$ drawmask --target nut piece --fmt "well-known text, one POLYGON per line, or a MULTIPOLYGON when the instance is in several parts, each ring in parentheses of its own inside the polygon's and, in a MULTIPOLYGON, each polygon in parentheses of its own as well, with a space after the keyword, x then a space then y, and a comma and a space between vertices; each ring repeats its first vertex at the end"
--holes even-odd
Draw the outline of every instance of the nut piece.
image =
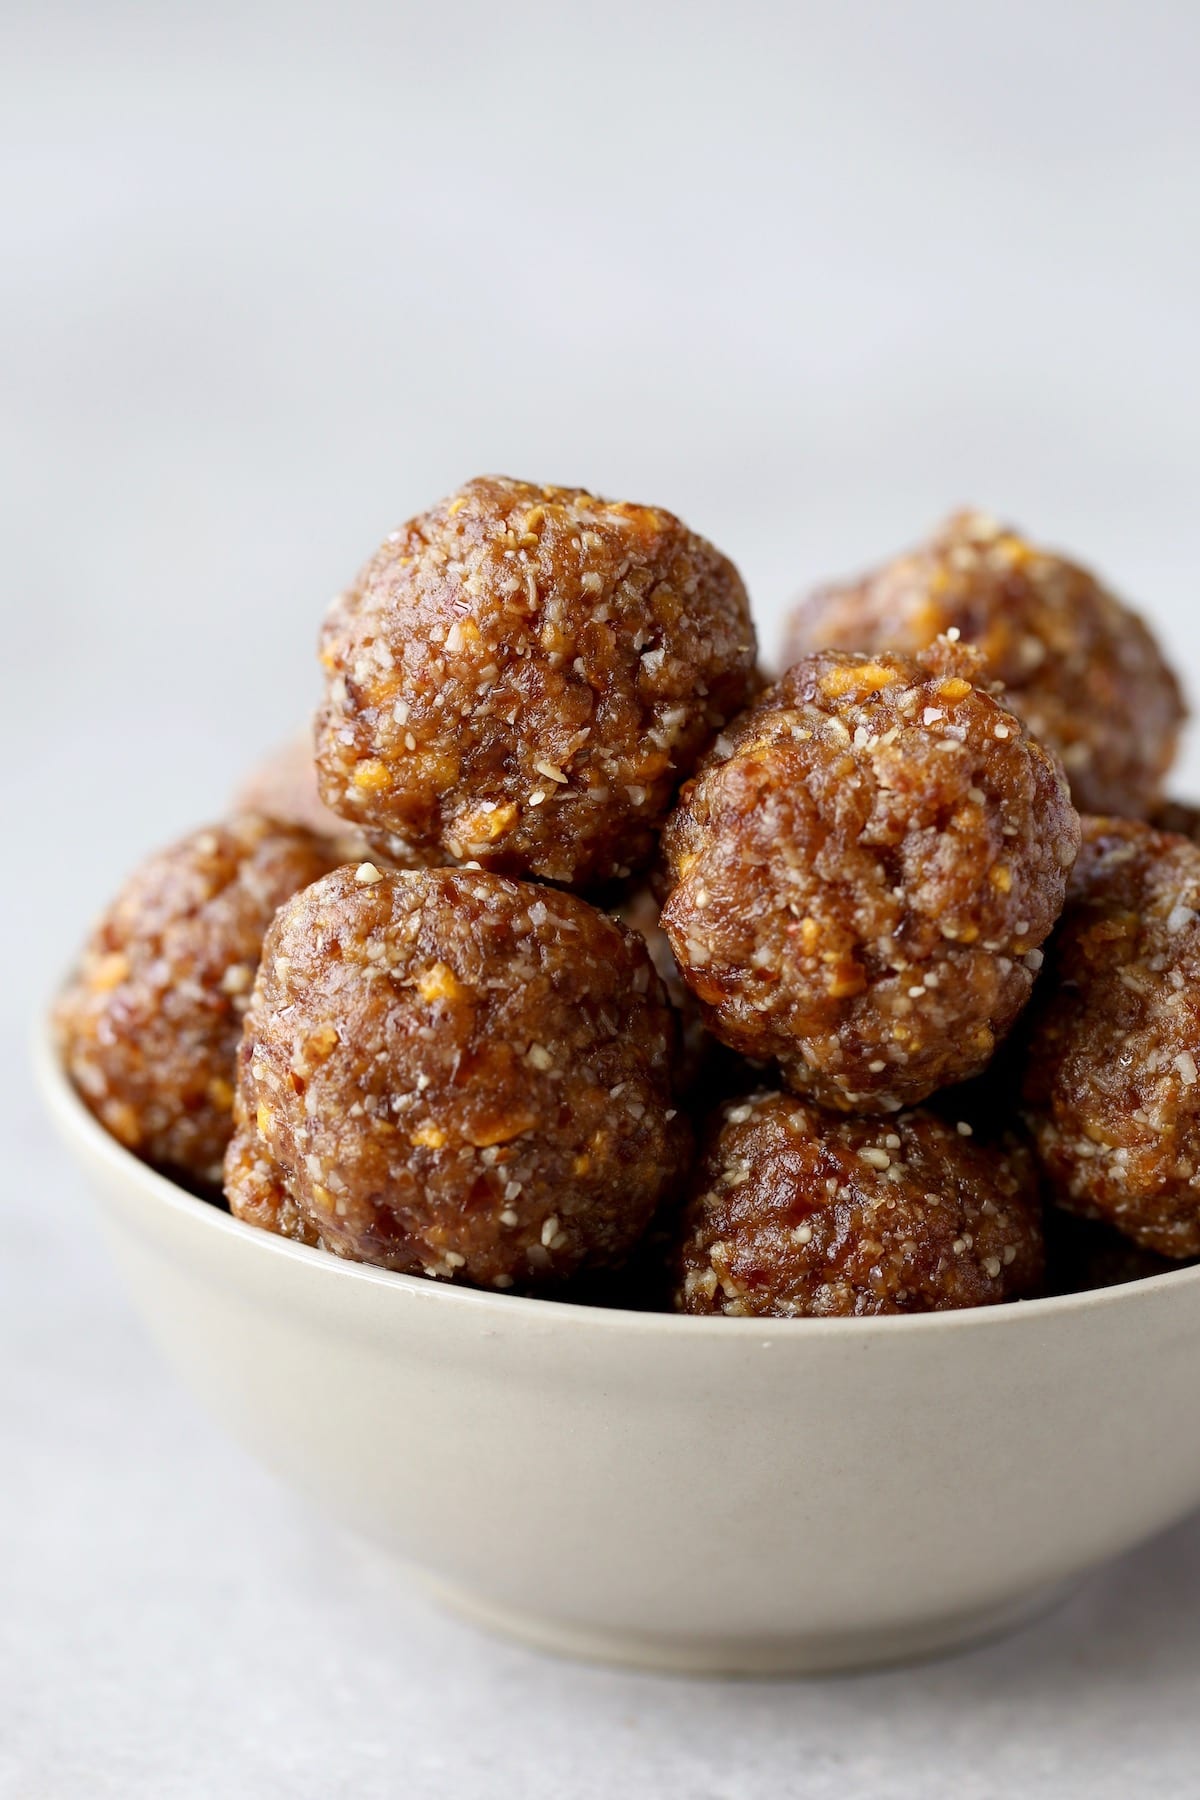
POLYGON ((95 928, 76 975, 58 1002, 56 1022, 65 1064, 83 1099, 109 1132, 147 1161, 199 1185, 219 1187, 224 1150, 231 1134, 235 1055, 265 933, 278 906, 335 864, 336 856, 327 843, 302 827, 278 824, 257 814, 248 814, 194 833, 140 865, 95 928))
POLYGON ((1106 1220, 1144 1248, 1175 1259, 1200 1255, 1200 847, 1133 821, 1088 818, 1066 910, 1052 946, 1029 1033, 1022 1093, 1037 1152, 1059 1205, 1086 1217, 1106 1220))
POLYGON ((551 1287, 582 1269, 619 1265, 644 1230, 659 1202, 686 1171, 690 1135, 672 1100, 675 1019, 642 942, 631 932, 574 896, 472 870, 393 872, 365 884, 343 867, 281 911, 270 934, 239 1057, 237 1133, 227 1158, 226 1189, 234 1213, 253 1223, 362 1262, 500 1289, 551 1287))
POLYGON ((878 1121, 828 1115, 790 1095, 761 1091, 726 1105, 696 1170, 680 1232, 675 1307, 685 1312, 737 1316, 828 1316, 937 1311, 993 1304, 1038 1292, 1044 1272, 1040 1207, 1031 1158, 1011 1136, 991 1145, 965 1135, 952 1123, 923 1108, 878 1121))
POLYGON ((785 633, 785 654, 789 662, 818 649, 918 651, 952 629, 982 652, 986 679, 1004 682, 1007 701, 1038 740, 1061 756, 1079 811, 1146 817, 1159 799, 1185 714, 1179 684, 1149 628, 1084 568, 1036 547, 983 513, 968 511, 953 516, 927 543, 856 582, 818 590, 795 610, 785 633))
POLYGON ((1029 997, 1043 942, 1061 909, 1080 829, 1060 766, 998 701, 972 683, 970 654, 943 642, 918 657, 820 654, 799 663, 721 738, 707 767, 683 791, 662 843, 673 885, 660 916, 682 975, 702 1004, 709 1030, 747 1057, 778 1060, 789 1086, 836 1110, 893 1111, 982 1070, 1029 997))
POLYGON ((581 886, 625 876, 647 863, 672 796, 722 724, 748 700, 755 678, 755 639, 744 588, 732 564, 665 510, 600 500, 586 492, 493 477, 479 479, 391 535, 329 615, 322 645, 328 685, 316 732, 319 776, 325 802, 395 861, 397 837, 415 858, 459 862, 581 886))

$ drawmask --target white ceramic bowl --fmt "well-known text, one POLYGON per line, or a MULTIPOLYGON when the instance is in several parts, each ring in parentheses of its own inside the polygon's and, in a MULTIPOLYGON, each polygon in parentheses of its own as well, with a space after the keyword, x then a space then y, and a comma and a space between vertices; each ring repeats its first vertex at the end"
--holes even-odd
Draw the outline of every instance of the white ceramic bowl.
POLYGON ((786 1672, 846 1668, 941 1651, 999 1629, 1040 1608, 1064 1583, 1176 1521, 1200 1502, 1200 1266, 1103 1292, 949 1314, 865 1320, 726 1320, 609 1311, 481 1293, 351 1264, 246 1227, 148 1170, 101 1131, 62 1075, 47 1037, 38 1048, 41 1086, 58 1129, 102 1198, 112 1244, 140 1313, 184 1379, 238 1440, 318 1505, 417 1566, 453 1605, 547 1648, 623 1662, 701 1672, 786 1672))

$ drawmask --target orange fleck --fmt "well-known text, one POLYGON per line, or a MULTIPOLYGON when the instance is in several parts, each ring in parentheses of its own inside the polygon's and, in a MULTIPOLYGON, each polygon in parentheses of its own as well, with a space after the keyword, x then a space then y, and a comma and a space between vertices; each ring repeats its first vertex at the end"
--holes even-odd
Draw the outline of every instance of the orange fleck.
POLYGON ((515 803, 509 802, 494 807, 491 811, 479 810, 468 815, 462 824, 461 832, 469 842, 491 842, 506 833, 518 818, 518 808, 515 803))
POLYGON ((355 787, 373 792, 382 791, 391 786, 391 777, 386 765, 378 760, 371 760, 358 765, 352 780, 355 787))
POLYGON ((820 940, 820 928, 816 920, 811 917, 806 917, 801 920, 796 928, 800 937, 801 947, 805 955, 812 955, 816 953, 820 940))
POLYGON ((867 985, 865 972, 857 963, 847 962, 837 966, 830 971, 827 986, 827 992, 831 998, 847 998, 863 992, 867 985))
POLYGON ((422 971, 416 979, 416 985, 421 998, 428 1002, 459 999, 466 991, 447 964, 439 962, 422 971))
POLYGON ((839 698, 852 691, 875 692, 902 681, 901 675, 896 671, 873 661, 864 664, 830 670, 820 681, 821 691, 831 698, 839 698))
POLYGON ((122 952, 114 952, 99 957, 91 966, 88 972, 89 984, 96 992, 109 992, 125 980, 130 971, 130 965, 127 957, 122 952))
POLYGON ((477 1148, 488 1148, 504 1144, 530 1130, 536 1122, 531 1114, 516 1114, 488 1121, 480 1121, 469 1128, 465 1134, 470 1142, 477 1148))
POLYGON ((142 1142, 142 1132, 140 1122, 133 1108, 127 1102, 110 1100, 105 1103, 102 1109, 103 1120, 110 1132, 129 1148, 137 1148, 142 1142))

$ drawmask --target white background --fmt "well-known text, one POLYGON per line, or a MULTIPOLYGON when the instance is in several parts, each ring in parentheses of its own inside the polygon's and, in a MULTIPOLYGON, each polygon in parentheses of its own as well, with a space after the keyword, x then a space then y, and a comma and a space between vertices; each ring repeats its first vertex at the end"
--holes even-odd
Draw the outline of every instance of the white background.
POLYGON ((1200 1527, 1193 1524, 1098 1579, 1053 1619, 1004 1645, 918 1671, 810 1686, 689 1684, 553 1664, 440 1618, 375 1556, 338 1536, 216 1437, 148 1352, 96 1243, 88 1202, 38 1116, 24 1075, 27 1024, 93 911, 140 852, 219 810, 238 771, 305 717, 315 686, 312 642, 323 604, 390 527, 471 473, 495 469, 670 505, 734 556, 748 579, 768 644, 790 593, 910 541, 954 503, 984 504, 1097 564, 1167 631, 1186 675, 1198 657, 1200 12, 1186 0, 908 0, 908 4, 379 4, 56 5, 5 9, 0 64, 0 515, 3 519, 4 1132, 7 1156, 0 1272, 0 1794, 23 1800, 481 1796, 924 1797, 1193 1795, 1200 1656, 1200 1527))

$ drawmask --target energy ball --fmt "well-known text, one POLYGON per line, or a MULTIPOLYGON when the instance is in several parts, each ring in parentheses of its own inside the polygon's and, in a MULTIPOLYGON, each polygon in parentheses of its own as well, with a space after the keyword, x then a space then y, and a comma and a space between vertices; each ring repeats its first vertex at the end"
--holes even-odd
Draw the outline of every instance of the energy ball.
POLYGON ((739 1316, 851 1316, 948 1310, 993 1304, 1038 1292, 1043 1274, 1041 1211, 1031 1157, 1015 1138, 988 1145, 974 1141, 969 1129, 921 1109, 880 1121, 829 1115, 787 1093, 760 1092, 726 1105, 692 1179, 691 1200, 683 1217, 675 1307, 687 1313, 739 1316))
POLYGON ((624 894, 611 908, 614 917, 641 937, 679 1020, 679 1050, 676 1072, 676 1090, 685 1096, 692 1094, 704 1077, 718 1046, 704 1025, 699 1004, 683 979, 660 921, 660 904, 649 882, 638 881, 630 884, 624 894))
POLYGON ((1046 1209, 1045 1222, 1047 1268, 1046 1291, 1052 1295, 1087 1292, 1150 1278, 1178 1268, 1179 1264, 1139 1246, 1108 1225, 1072 1214, 1052 1205, 1046 1209))
POLYGON ((395 837, 419 857, 589 888, 647 865, 673 795, 723 723, 745 704, 755 681, 756 640, 741 579, 731 562, 663 509, 600 500, 587 492, 492 477, 477 479, 391 535, 328 616, 321 655, 329 677, 317 724, 317 757, 322 796, 336 814, 359 825, 384 854, 395 856, 395 837))
POLYGON ((341 860, 359 862, 371 853, 364 837, 325 807, 318 790, 310 732, 289 740, 261 760, 240 782, 233 796, 234 811, 263 814, 289 825, 300 825, 326 838, 335 847, 341 860))
POLYGON ((1186 801, 1168 799, 1154 812, 1149 822, 1158 830, 1187 838, 1200 845, 1200 807, 1186 801))
POLYGON ((1144 1248, 1178 1259, 1200 1255, 1200 847, 1135 821, 1088 819, 1064 917, 1055 938, 1029 1034, 1022 1093, 1037 1152, 1058 1204, 1090 1218, 1106 1220, 1144 1248))
POLYGON ((1060 765, 999 701, 973 684, 971 657, 943 641, 917 658, 821 653, 799 663, 719 740, 713 760, 683 791, 662 840, 673 883, 660 918, 684 978, 701 1003, 711 1032, 750 1059, 776 1059, 789 1086, 834 1110, 892 1112, 982 1070, 1026 1003, 1043 957, 1040 947, 1060 913, 1079 840, 1079 824, 1060 765))
POLYGON ((1179 684, 1147 625, 1086 570, 1061 557, 1037 548, 984 513, 969 511, 954 515, 927 543, 852 584, 825 588, 799 605, 785 633, 788 661, 822 648, 915 653, 952 628, 983 652, 987 679, 1004 683, 1008 702, 1034 737, 1061 756, 1079 811, 1146 817, 1159 799, 1185 715, 1179 684))
POLYGON ((268 938, 239 1056, 237 1131, 227 1159, 226 1192, 235 1215, 357 1261, 493 1288, 542 1289, 624 1259, 687 1164, 691 1134, 672 1101, 675 1019, 641 939, 575 896, 468 869, 385 873, 368 863, 331 873, 281 912, 268 938))
POLYGON ((224 1152, 231 1134, 236 1052, 265 934, 278 907, 333 866, 336 857, 324 840, 304 828, 284 825, 253 813, 192 833, 138 867, 92 933, 79 968, 57 1005, 56 1024, 65 1066, 87 1106, 114 1137, 149 1163, 202 1187, 220 1187, 224 1152))

